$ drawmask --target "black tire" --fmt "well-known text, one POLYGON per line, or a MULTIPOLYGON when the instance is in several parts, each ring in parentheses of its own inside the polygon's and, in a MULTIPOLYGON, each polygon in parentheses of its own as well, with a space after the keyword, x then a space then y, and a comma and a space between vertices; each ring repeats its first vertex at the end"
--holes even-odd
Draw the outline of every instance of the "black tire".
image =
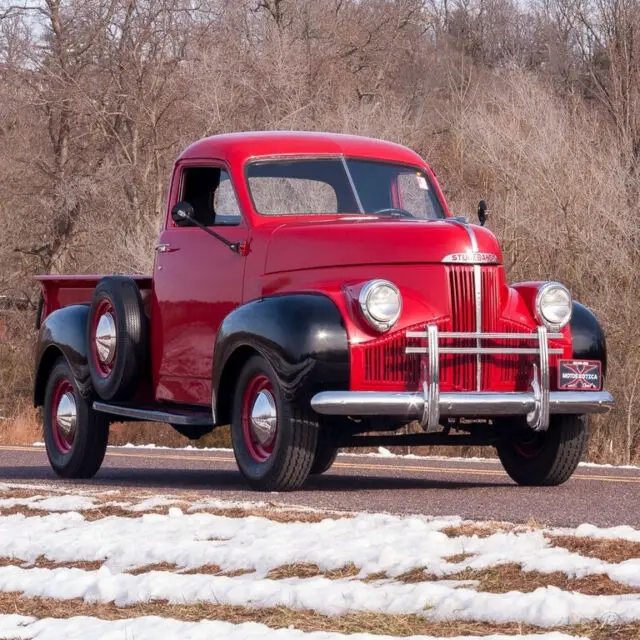
POLYGON ((87 322, 87 350, 90 374, 93 387, 99 397, 104 400, 128 400, 135 393, 140 381, 144 377, 148 347, 148 322, 144 310, 139 288, 131 278, 119 276, 111 276, 102 279, 95 288, 92 299, 87 322), (116 338, 113 359, 108 363, 102 362, 97 352, 95 337, 98 320, 107 313, 112 315, 115 325, 116 338))
POLYGON ((582 416, 552 416, 548 432, 536 432, 513 423, 501 425, 502 435, 497 446, 497 453, 508 475, 517 483, 524 486, 557 486, 567 481, 576 469, 583 456, 588 440, 588 427, 586 418, 582 416))
POLYGON ((264 357, 256 355, 251 357, 244 366, 237 381, 234 394, 231 425, 231 431, 234 453, 239 469, 251 488, 262 491, 290 491, 300 488, 306 480, 313 464, 319 428, 315 415, 311 410, 300 407, 286 400, 273 369, 264 357), (259 391, 267 391, 275 403, 276 417, 276 431, 274 440, 267 446, 261 446, 252 440, 248 415, 259 391))
POLYGON ((324 473, 329 470, 335 461, 338 454, 339 449, 335 447, 333 439, 329 436, 321 432, 317 442, 317 446, 312 466, 310 472, 311 475, 319 475, 324 473))
POLYGON ((80 395, 76 382, 67 361, 61 356, 55 364, 46 382, 44 401, 44 436, 46 451, 51 467, 58 476, 66 478, 91 478, 97 473, 105 456, 109 430, 109 422, 106 415, 93 410, 89 401, 80 395), (76 417, 75 434, 72 438, 64 434, 58 423, 56 416, 61 397, 67 393, 72 395, 75 403, 76 417))

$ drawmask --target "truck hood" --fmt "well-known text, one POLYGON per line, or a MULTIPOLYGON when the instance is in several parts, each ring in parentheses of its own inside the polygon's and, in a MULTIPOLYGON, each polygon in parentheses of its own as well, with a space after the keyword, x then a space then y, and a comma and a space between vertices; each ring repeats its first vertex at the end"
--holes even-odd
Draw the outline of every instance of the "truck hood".
MULTIPOLYGON (((366 264, 439 263, 444 259, 461 261, 473 251, 472 236, 476 239, 478 253, 495 255, 499 264, 503 261, 497 240, 491 232, 479 226, 462 224, 452 219, 442 220, 430 220, 390 219, 386 217, 361 217, 341 220, 286 223, 273 231, 270 239, 265 268, 265 273, 276 273, 303 269, 366 264)), ((487 262, 487 256, 473 256, 468 262, 487 262)))

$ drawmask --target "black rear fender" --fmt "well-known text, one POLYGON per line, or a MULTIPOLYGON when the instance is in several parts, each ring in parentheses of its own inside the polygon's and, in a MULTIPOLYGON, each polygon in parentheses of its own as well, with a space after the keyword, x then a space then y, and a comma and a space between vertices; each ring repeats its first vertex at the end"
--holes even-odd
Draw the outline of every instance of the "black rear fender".
POLYGON ((216 424, 228 424, 236 379, 243 365, 252 354, 259 353, 271 363, 287 400, 308 405, 313 394, 324 390, 349 388, 350 371, 347 333, 340 311, 332 300, 322 295, 306 294, 292 294, 255 300, 237 308, 225 318, 218 333, 214 351, 212 381, 214 418, 216 424))

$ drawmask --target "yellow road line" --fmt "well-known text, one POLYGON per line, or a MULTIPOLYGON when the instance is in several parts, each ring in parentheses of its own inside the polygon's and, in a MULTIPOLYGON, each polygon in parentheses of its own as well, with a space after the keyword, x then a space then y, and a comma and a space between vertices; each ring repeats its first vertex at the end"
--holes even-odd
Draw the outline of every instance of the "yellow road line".
MULTIPOLYGON (((426 472, 449 474, 501 477, 507 477, 505 472, 501 469, 487 469, 463 467, 445 467, 418 465, 398 465, 336 462, 334 466, 338 468, 356 470, 368 470, 426 472)), ((122 452, 109 449, 106 456, 140 459, 145 459, 193 461, 194 456, 186 454, 157 453, 158 450, 150 450, 155 452, 152 456, 142 453, 122 452)), ((640 484, 640 477, 628 476, 600 475, 592 475, 577 473, 572 476, 573 479, 620 483, 640 484)), ((228 457, 209 455, 198 455, 195 459, 206 462, 236 463, 233 457, 228 457)), ((0 451, 25 451, 34 452, 40 448, 25 446, 0 446, 0 451)))

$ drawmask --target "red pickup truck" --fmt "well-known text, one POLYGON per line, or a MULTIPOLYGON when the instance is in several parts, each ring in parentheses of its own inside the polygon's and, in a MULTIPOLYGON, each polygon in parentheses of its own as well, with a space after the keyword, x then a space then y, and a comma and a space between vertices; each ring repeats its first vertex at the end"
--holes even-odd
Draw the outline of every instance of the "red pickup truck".
POLYGON ((522 485, 554 485, 568 480, 579 462, 588 438, 586 414, 609 411, 614 398, 602 388, 606 369, 606 344, 598 319, 557 282, 530 282, 508 286, 497 239, 483 226, 487 206, 479 205, 480 226, 452 216, 434 175, 422 158, 403 146, 369 138, 332 134, 292 132, 260 132, 213 136, 194 143, 181 154, 174 167, 152 276, 43 276, 34 394, 35 406, 44 406, 44 435, 50 464, 62 477, 90 477, 98 471, 104 457, 110 422, 126 420, 163 421, 194 440, 219 425, 230 424, 234 451, 240 471, 252 487, 263 491, 299 489, 310 473, 322 473, 332 465, 339 447, 421 444, 494 446, 509 476, 522 485), (415 420, 422 428, 413 433, 397 430, 415 420))

